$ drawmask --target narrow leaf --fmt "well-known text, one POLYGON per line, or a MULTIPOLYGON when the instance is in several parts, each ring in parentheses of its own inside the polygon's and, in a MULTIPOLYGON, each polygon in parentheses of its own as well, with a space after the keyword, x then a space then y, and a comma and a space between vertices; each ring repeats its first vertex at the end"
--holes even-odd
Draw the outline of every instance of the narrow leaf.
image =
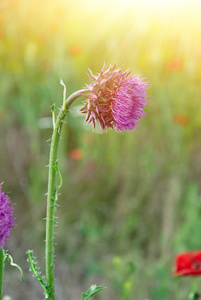
POLYGON ((51 107, 52 117, 53 128, 55 128, 56 119, 55 114, 55 105, 54 103, 51 107))
POLYGON ((60 80, 60 84, 64 87, 63 94, 63 110, 65 110, 66 106, 66 86, 62 80, 61 78, 60 80))
POLYGON ((82 300, 86 300, 94 295, 105 288, 107 287, 101 286, 92 285, 89 290, 85 293, 82 294, 82 300))
POLYGON ((37 265, 37 262, 35 262, 35 257, 33 255, 33 251, 31 250, 29 250, 25 253, 27 253, 28 257, 27 261, 30 263, 30 270, 33 274, 33 276, 37 278, 44 290, 46 299, 50 299, 48 297, 48 287, 46 283, 44 282, 43 278, 40 274, 39 269, 36 265, 37 265))

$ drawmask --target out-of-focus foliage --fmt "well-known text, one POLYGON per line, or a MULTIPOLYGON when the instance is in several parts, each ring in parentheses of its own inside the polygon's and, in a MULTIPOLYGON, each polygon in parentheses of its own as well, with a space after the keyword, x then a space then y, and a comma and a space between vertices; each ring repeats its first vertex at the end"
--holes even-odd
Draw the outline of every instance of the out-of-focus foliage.
MULTIPOLYGON (((109 288, 96 296, 102 299, 173 299, 175 280, 172 276, 173 258, 179 251, 201 249, 201 214, 200 179, 201 151, 200 142, 201 120, 200 116, 201 104, 201 37, 200 7, 183 5, 164 11, 155 9, 149 10, 125 1, 123 5, 116 1, 47 1, 3 0, 0 4, 0 143, 0 179, 15 205, 15 216, 17 225, 7 246, 17 262, 21 261, 30 288, 25 284, 20 287, 15 274, 7 267, 5 290, 16 299, 42 299, 42 290, 29 276, 25 252, 32 248, 40 262, 44 256, 45 217, 47 173, 49 142, 51 135, 51 119, 50 106, 55 102, 57 107, 62 106, 62 88, 59 84, 61 77, 67 86, 68 94, 83 87, 88 82, 87 73, 89 67, 94 73, 100 71, 104 62, 108 65, 115 63, 119 66, 124 65, 135 73, 143 74, 151 82, 150 101, 147 113, 136 133, 118 134, 112 131, 102 135, 98 129, 94 133, 91 127, 84 124, 83 116, 78 113, 80 102, 76 102, 67 116, 59 152, 59 163, 63 179, 57 214, 58 218, 56 260, 57 292, 61 299, 79 299, 82 292, 92 284, 105 285, 109 288), (113 263, 118 256, 120 265, 113 263), (135 266, 135 270, 130 271, 129 266, 135 266)), ((189 279, 181 279, 181 299, 185 298, 192 286, 189 279)))

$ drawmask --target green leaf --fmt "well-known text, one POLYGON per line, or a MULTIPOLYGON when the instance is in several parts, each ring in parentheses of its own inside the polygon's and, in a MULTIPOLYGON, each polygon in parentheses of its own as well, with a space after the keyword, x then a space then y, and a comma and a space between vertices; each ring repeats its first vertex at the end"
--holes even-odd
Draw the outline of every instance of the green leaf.
POLYGON ((129 269, 131 273, 134 273, 136 269, 135 265, 131 262, 128 264, 129 269))
POLYGON ((48 287, 46 283, 44 281, 44 277, 41 276, 41 272, 39 272, 39 268, 37 266, 37 262, 34 260, 36 259, 33 255, 33 251, 31 250, 29 250, 25 253, 27 253, 28 257, 27 261, 30 263, 30 270, 33 274, 34 277, 37 278, 44 290, 45 294, 45 299, 49 299, 48 294, 48 287))
POLYGON ((63 87, 64 88, 63 93, 63 110, 65 110, 66 104, 66 86, 62 80, 63 79, 60 79, 60 83, 63 87))
POLYGON ((91 297, 95 294, 104 289, 105 288, 107 287, 101 286, 92 285, 89 290, 85 293, 82 294, 82 300, 86 300, 91 297))
POLYGON ((200 294, 192 292, 191 294, 190 292, 189 299, 192 300, 200 299, 200 294))
POLYGON ((59 179, 60 181, 59 185, 56 190, 58 191, 58 189, 60 189, 62 185, 63 181, 62 180, 62 176, 58 166, 58 160, 55 164, 55 169, 58 175, 59 175, 59 179))
POLYGON ((55 105, 54 103, 51 107, 52 116, 53 128, 55 128, 56 119, 55 118, 55 105))

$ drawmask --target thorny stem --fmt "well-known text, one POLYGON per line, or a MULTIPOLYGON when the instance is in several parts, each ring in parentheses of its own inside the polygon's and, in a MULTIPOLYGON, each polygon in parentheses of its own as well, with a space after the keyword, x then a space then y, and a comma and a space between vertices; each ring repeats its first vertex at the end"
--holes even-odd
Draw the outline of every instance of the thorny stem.
POLYGON ((3 280, 4 264, 4 252, 2 247, 0 250, 0 300, 2 299, 2 294, 3 280))
MULTIPOLYGON (((47 200, 46 231, 46 247, 45 251, 46 265, 46 278, 49 294, 48 300, 55 300, 54 291, 54 224, 55 204, 57 191, 56 182, 56 178, 57 170, 56 166, 57 160, 57 153, 60 136, 63 123, 66 113, 71 104, 79 97, 82 96, 79 94, 85 90, 80 90, 75 92, 69 96, 65 102, 66 105, 62 106, 58 115, 54 126, 53 131, 50 149, 49 165, 48 186, 47 200)), ((64 94, 65 96, 65 91, 64 94)))

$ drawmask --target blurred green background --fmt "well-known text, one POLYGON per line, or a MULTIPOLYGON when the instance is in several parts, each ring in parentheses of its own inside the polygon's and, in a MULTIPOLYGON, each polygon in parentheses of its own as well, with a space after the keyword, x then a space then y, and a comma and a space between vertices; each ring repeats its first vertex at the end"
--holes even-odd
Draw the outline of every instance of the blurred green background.
MULTIPOLYGON (((84 116, 78 113, 82 101, 78 99, 67 115, 59 151, 59 164, 63 179, 57 214, 55 272, 57 299, 80 299, 81 293, 87 290, 91 284, 106 285, 108 289, 96 295, 96 299, 127 300, 173 300, 177 281, 172 275, 174 257, 181 251, 201 249, 201 145, 200 141, 201 123, 201 5, 194 1, 161 2, 144 0, 140 4, 136 1, 60 0, 44 1, 34 0, 1 0, 0 5, 0 160, 0 181, 14 204, 16 225, 6 246, 16 262, 24 269, 25 283, 20 283, 20 274, 6 263, 4 292, 17 300, 34 300, 43 298, 41 287, 28 271, 29 266, 25 252, 32 248, 43 273, 46 198, 47 186, 47 169, 51 132, 51 116, 50 107, 54 102, 58 108, 62 105, 62 87, 59 83, 61 77, 66 84, 68 95, 77 90, 83 88, 88 81, 87 73, 89 67, 94 74, 100 71, 104 62, 108 65, 116 63, 117 67, 123 65, 134 73, 143 74, 151 83, 149 107, 145 116, 135 134, 129 132, 122 135, 111 130, 103 134, 98 128, 93 132, 92 127, 84 123, 84 116)), ((181 278, 180 283, 180 299, 186 299, 193 283, 191 278, 181 278)))

